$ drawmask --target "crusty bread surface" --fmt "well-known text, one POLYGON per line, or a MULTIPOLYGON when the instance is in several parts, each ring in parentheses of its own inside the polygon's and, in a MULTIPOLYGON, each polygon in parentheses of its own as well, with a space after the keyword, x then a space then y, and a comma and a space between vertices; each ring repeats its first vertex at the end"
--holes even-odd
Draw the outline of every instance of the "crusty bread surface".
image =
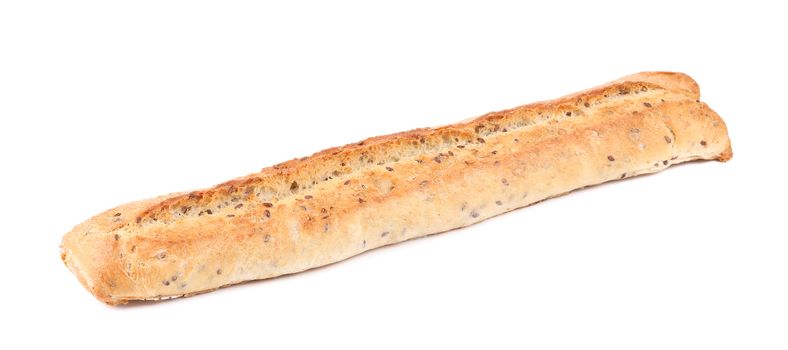
POLYGON ((102 302, 114 305, 134 300, 159 300, 196 294, 247 281, 289 274, 336 262, 374 248, 461 227, 583 187, 662 170, 674 164, 700 159, 726 161, 733 155, 724 121, 700 99, 697 83, 682 73, 648 72, 628 76, 604 85, 553 100, 491 113, 461 123, 370 138, 360 142, 318 152, 312 156, 291 160, 207 189, 172 194, 125 204, 103 212, 76 226, 62 240, 60 256, 86 289, 102 302))

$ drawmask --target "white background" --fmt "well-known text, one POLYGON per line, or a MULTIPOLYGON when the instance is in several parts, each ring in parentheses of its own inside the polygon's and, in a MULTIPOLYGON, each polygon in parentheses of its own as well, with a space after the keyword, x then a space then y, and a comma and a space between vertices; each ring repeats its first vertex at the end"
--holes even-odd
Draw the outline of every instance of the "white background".
POLYGON ((293 1, 282 7, 255 2, 155 1, 8 1, 0 3, 0 184, 3 190, 0 227, 2 349, 39 346, 73 348, 374 348, 781 349, 788 347, 788 236, 783 216, 786 208, 785 151, 786 31, 785 11, 758 2, 691 4, 683 2, 561 3, 557 1, 473 4, 412 2, 381 5, 335 1, 312 3, 293 1), (703 162, 677 166, 662 173, 591 188, 504 215, 469 228, 372 251, 339 264, 288 277, 241 285, 193 298, 123 307, 106 307, 86 292, 59 259, 59 239, 74 225, 107 208, 136 199, 212 185, 288 159, 374 135, 448 123, 492 111, 559 96, 643 70, 686 71, 700 83, 704 100, 728 122, 735 155, 730 163, 703 162))

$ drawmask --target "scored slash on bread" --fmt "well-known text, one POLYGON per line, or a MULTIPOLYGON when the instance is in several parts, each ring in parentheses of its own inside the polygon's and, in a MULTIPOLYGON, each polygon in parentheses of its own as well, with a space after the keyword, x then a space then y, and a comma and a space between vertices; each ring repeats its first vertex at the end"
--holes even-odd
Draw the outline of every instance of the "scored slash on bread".
POLYGON ((577 189, 613 180, 660 171, 673 164, 700 159, 728 160, 733 155, 724 121, 700 99, 698 84, 684 73, 647 72, 628 76, 604 85, 556 99, 492 113, 456 124, 369 138, 361 142, 325 150, 308 157, 288 161, 207 189, 173 194, 121 205, 81 223, 63 237, 60 256, 84 286, 102 302, 114 305, 134 300, 159 300, 202 293, 232 284, 289 274, 343 260, 370 249, 469 225, 490 217, 577 189))

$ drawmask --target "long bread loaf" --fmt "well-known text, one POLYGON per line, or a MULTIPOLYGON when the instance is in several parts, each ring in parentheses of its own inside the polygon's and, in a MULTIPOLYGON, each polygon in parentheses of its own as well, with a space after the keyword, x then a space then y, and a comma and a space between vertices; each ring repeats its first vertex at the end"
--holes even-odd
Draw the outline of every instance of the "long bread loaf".
POLYGON ((83 222, 62 238, 61 258, 90 292, 107 304, 120 304, 132 300, 157 300, 196 294, 233 284, 298 272, 348 258, 370 249, 469 225, 496 215, 586 186, 662 170, 673 164, 700 159, 728 160, 732 154, 725 124, 717 114, 699 100, 699 87, 690 77, 679 73, 654 72, 631 75, 608 84, 561 98, 492 113, 461 123, 382 136, 288 161, 207 189, 173 194, 121 205, 83 222))

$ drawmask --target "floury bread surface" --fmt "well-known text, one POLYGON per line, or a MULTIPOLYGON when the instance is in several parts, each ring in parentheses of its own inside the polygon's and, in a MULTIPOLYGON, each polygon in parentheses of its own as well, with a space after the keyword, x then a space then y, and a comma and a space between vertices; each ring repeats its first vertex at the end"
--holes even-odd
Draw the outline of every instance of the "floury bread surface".
POLYGON ((660 171, 674 164, 700 159, 728 160, 732 155, 726 127, 720 117, 699 99, 699 87, 690 77, 679 73, 653 72, 632 75, 602 86, 553 100, 495 112, 462 123, 377 137, 288 161, 207 189, 173 194, 122 205, 88 219, 63 237, 61 258, 87 289, 103 302, 116 305, 132 300, 158 300, 201 293, 232 284, 293 273, 339 261, 377 247, 469 225, 502 213, 583 187, 632 176, 660 171))

